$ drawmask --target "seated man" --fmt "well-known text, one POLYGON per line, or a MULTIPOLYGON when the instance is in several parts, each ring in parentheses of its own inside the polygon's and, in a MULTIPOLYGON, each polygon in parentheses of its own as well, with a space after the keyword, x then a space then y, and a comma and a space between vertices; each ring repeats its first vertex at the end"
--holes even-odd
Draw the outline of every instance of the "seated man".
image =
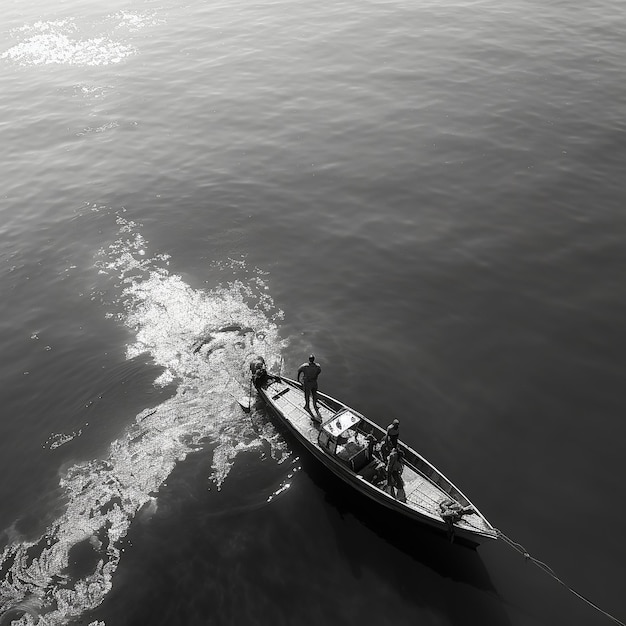
POLYGON ((263 387, 272 380, 278 380, 278 378, 268 374, 265 361, 262 356, 256 356, 250 363, 250 367, 252 378, 252 382, 257 390, 263 387))
POLYGON ((386 472, 385 465, 382 461, 377 453, 377 441, 374 435, 370 433, 366 438, 366 457, 369 469, 368 472, 369 477, 368 480, 376 485, 386 480, 386 472))

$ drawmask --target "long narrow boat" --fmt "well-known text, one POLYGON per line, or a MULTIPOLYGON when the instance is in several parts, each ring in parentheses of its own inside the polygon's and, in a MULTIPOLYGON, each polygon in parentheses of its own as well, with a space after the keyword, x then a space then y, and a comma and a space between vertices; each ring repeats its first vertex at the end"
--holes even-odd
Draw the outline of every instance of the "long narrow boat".
POLYGON ((300 382, 281 376, 272 376, 256 389, 275 416, 307 450, 337 476, 376 503, 446 534, 455 541, 475 547, 486 540, 498 538, 496 530, 462 492, 437 469, 413 449, 400 440, 397 447, 403 453, 403 466, 402 477, 405 488, 397 490, 387 484, 386 473, 385 430, 352 408, 325 394, 319 393, 319 413, 315 416, 304 408, 304 391, 300 382))

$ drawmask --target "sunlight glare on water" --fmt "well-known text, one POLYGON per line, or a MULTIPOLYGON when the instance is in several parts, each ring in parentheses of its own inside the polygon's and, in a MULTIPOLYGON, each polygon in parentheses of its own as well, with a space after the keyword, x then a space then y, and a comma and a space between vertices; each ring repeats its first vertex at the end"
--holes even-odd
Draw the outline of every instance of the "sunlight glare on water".
POLYGON ((129 34, 162 22, 162 20, 152 15, 124 11, 120 11, 97 20, 86 20, 74 17, 63 19, 36 22, 13 29, 10 34, 17 42, 5 52, 0 57, 24 65, 58 64, 88 66, 116 64, 128 57, 137 53, 136 46, 124 40, 129 34), (86 36, 90 30, 94 36, 86 36))

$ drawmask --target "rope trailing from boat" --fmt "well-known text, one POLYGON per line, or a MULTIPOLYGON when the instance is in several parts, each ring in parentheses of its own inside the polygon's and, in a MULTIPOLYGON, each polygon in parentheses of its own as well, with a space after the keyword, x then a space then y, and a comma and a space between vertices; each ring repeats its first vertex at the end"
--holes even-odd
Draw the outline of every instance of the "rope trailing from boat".
POLYGON ((535 558, 520 544, 511 539, 498 529, 494 529, 499 539, 501 539, 508 545, 523 556, 528 561, 534 564, 577 597, 602 614, 620 626, 626 626, 626 624, 602 609, 568 585, 561 579, 556 574, 547 564, 535 558))

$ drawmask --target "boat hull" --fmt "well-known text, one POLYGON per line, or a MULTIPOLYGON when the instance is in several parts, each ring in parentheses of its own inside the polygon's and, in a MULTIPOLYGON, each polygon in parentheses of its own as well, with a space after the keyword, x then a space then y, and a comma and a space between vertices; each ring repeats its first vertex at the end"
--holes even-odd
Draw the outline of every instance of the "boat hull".
MULTIPOLYGON (((369 480, 361 473, 356 472, 339 458, 321 446, 317 439, 321 426, 313 421, 312 414, 306 412, 301 403, 305 399, 302 387, 295 381, 282 377, 274 377, 273 381, 258 388, 259 395, 275 420, 288 431, 307 452, 338 478, 377 505, 438 532, 445 534, 457 543, 472 547, 497 537, 495 530, 461 492, 435 468, 408 446, 400 443, 411 469, 404 472, 410 480, 414 473, 418 479, 410 483, 417 486, 414 492, 430 506, 422 506, 392 497, 382 486, 369 480), (444 520, 436 506, 434 500, 447 497, 471 506, 474 525, 464 520, 457 524, 451 525, 444 520), (429 488, 425 494, 422 484, 429 488), (431 504, 426 499, 433 500, 431 504)), ((385 432, 381 427, 341 402, 325 394, 319 394, 322 417, 326 420, 347 410, 360 419, 359 424, 381 439, 385 432)))

